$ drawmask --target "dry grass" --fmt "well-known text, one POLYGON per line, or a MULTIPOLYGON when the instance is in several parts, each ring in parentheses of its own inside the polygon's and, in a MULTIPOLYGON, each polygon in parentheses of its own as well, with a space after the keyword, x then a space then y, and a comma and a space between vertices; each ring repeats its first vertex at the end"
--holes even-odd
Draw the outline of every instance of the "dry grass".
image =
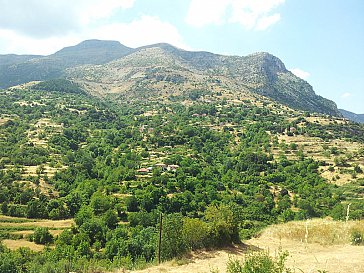
MULTIPOLYGON (((74 225, 74 221, 72 219, 62 220, 54 220, 56 221, 48 220, 35 220, 24 218, 20 218, 1 215, 0 218, 0 230, 5 229, 16 230, 11 232, 11 234, 18 235, 23 235, 23 239, 30 235, 34 233, 34 229, 38 227, 45 227, 49 228, 49 232, 54 236, 58 236, 64 229, 69 228, 74 225)), ((36 244, 25 239, 11 240, 13 239, 7 239, 2 242, 9 248, 13 250, 22 247, 28 247, 32 250, 37 251, 43 251, 44 246, 36 244)))
POLYGON ((61 229, 70 228, 74 223, 73 219, 69 219, 65 220, 39 220, 31 222, 23 222, 19 223, 7 222, 0 222, 0 228, 3 227, 18 227, 16 228, 23 227, 47 227, 50 229, 61 229))
POLYGON ((3 222, 19 223, 22 222, 34 222, 34 220, 26 218, 20 217, 15 217, 3 215, 0 215, 0 223, 3 222))
POLYGON ((23 240, 15 240, 5 239, 7 240, 3 240, 4 245, 9 248, 9 249, 14 250, 18 249, 22 247, 27 247, 34 251, 41 251, 44 249, 44 245, 38 245, 33 242, 28 241, 21 239, 23 240))
POLYGON ((305 119, 311 123, 318 123, 322 125, 326 125, 333 124, 335 121, 338 124, 347 124, 348 122, 347 120, 334 118, 330 118, 318 116, 314 116, 310 117, 305 117, 305 119))
MULTIPOLYGON (((348 223, 317 219, 309 221, 308 228, 308 243, 300 242, 305 236, 305 222, 294 222, 272 226, 268 227, 258 238, 254 238, 245 242, 245 247, 238 247, 234 249, 227 249, 216 251, 193 253, 181 266, 177 261, 168 262, 142 270, 132 272, 147 273, 157 273, 166 272, 183 273, 187 272, 210 273, 214 270, 223 273, 227 272, 226 265, 230 258, 242 260, 248 249, 263 249, 268 250, 273 257, 279 248, 289 251, 289 256, 287 260, 287 266, 296 272, 313 273, 321 272, 338 273, 348 273, 346 272, 359 273, 364 272, 364 246, 354 246, 349 244, 349 238, 344 234, 354 228, 364 230, 364 221, 359 222, 349 221, 348 223), (334 233, 338 233, 342 238, 335 238, 337 244, 333 244, 332 238, 334 233), (327 244, 323 240, 329 240, 327 244)), ((119 273, 126 271, 120 270, 119 273)))
MULTIPOLYGON (((327 166, 320 167, 320 175, 331 183, 341 186, 353 182, 355 179, 364 178, 364 173, 357 173, 355 178, 352 177, 353 165, 358 164, 364 171, 364 157, 357 153, 364 145, 359 143, 342 140, 336 140, 329 142, 325 142, 321 139, 317 137, 311 137, 300 135, 289 136, 285 135, 278 135, 278 139, 280 143, 285 142, 289 148, 290 143, 294 143, 297 144, 298 148, 303 150, 305 156, 313 158, 314 160, 327 162, 327 166), (338 168, 336 166, 334 171, 330 172, 329 170, 329 166, 335 166, 335 161, 335 157, 342 157, 346 158, 347 155, 353 155, 347 162, 347 166, 338 168), (325 152, 324 148, 325 144, 329 147, 336 147, 340 152, 340 154, 335 156, 328 151, 325 152)), ((285 154, 289 160, 294 160, 299 159, 295 151, 291 151, 288 147, 288 153, 285 154)), ((278 158, 282 152, 280 148, 272 150, 274 158, 278 158)))
MULTIPOLYGON (((27 236, 32 234, 35 232, 32 230, 23 230, 19 231, 11 232, 11 234, 27 236)), ((49 230, 49 231, 53 236, 57 236, 63 232, 63 229, 57 229, 55 230, 49 230)))
POLYGON ((0 118, 0 126, 4 124, 11 119, 9 118, 0 118))
POLYGON ((315 243, 322 245, 342 245, 349 244, 351 240, 351 235, 353 230, 357 230, 364 233, 364 220, 360 221, 350 221, 346 222, 340 221, 335 221, 328 219, 313 219, 313 220, 289 222, 283 225, 273 225, 265 230, 263 236, 268 236, 280 239, 286 239, 298 241, 300 242, 315 243), (306 226, 307 228, 307 234, 306 231, 306 226))

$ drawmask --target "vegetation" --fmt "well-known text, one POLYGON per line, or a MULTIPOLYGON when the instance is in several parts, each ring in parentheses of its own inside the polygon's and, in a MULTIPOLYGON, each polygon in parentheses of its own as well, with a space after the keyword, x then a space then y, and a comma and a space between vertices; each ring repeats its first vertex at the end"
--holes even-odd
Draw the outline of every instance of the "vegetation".
MULTIPOLYGON (((191 250, 218 247, 238 242, 253 235, 267 225, 294 220, 329 216, 345 220, 347 203, 353 204, 349 219, 362 219, 364 215, 361 186, 355 186, 356 193, 349 196, 348 191, 328 182, 320 175, 323 162, 314 159, 298 145, 288 145, 277 138, 291 131, 292 137, 318 135, 324 140, 337 133, 337 137, 363 144, 364 127, 357 124, 354 131, 340 129, 346 125, 314 126, 297 112, 294 121, 285 113, 279 114, 275 108, 257 106, 249 101, 234 102, 218 99, 205 102, 206 96, 212 96, 210 92, 199 92, 186 105, 174 100, 124 101, 115 97, 103 101, 80 92, 61 92, 69 87, 69 81, 57 81, 57 91, 51 83, 44 84, 42 90, 5 90, 0 92, 0 152, 0 201, 2 215, 31 219, 74 219, 75 225, 54 236, 45 228, 37 228, 30 223, 28 228, 35 231, 31 238, 37 243, 46 245, 43 251, 37 252, 22 248, 12 251, 0 245, 0 272, 50 272, 50 268, 57 272, 104 270, 117 267, 132 268, 157 260, 160 217, 163 214, 161 252, 162 261, 180 256, 191 250), (288 158, 289 153, 298 155, 294 160, 288 158)), ((0 226, 1 238, 9 238, 14 230, 0 226)), ((361 155, 359 149, 346 163, 361 155)), ((340 168, 355 168, 339 162, 340 168)))
POLYGON ((72 82, 65 79, 51 79, 53 80, 44 81, 36 84, 31 87, 33 90, 37 90, 52 91, 66 93, 74 93, 79 94, 84 92, 80 86, 72 82))
POLYGON ((277 257, 273 258, 270 256, 268 252, 263 251, 261 252, 253 252, 247 255, 247 256, 243 262, 236 260, 230 260, 227 265, 227 272, 230 273, 288 273, 295 272, 291 269, 286 267, 285 264, 287 258, 289 254, 286 252, 279 252, 277 257))

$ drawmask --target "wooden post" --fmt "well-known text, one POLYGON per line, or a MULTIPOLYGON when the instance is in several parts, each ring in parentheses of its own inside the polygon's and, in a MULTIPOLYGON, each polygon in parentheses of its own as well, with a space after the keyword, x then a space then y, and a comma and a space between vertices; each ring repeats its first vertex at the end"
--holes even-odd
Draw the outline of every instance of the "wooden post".
POLYGON ((349 203, 347 207, 346 216, 346 221, 347 223, 349 219, 350 207, 351 203, 349 203))
POLYGON ((162 213, 160 213, 159 226, 159 236, 158 251, 158 264, 162 263, 161 262, 161 251, 162 235, 162 213))

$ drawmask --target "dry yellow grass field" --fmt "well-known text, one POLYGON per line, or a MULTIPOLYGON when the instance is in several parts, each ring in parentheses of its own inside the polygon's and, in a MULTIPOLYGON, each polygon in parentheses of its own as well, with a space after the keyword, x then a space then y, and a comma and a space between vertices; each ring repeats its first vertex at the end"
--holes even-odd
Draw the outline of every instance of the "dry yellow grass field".
MULTIPOLYGON (((341 186, 352 182, 356 179, 364 178, 364 173, 357 173, 355 179, 354 179, 350 173, 354 168, 353 166, 357 164, 364 171, 364 157, 358 153, 360 149, 364 149, 364 145, 356 142, 351 142, 343 140, 335 140, 330 142, 326 142, 319 138, 300 135, 289 136, 285 135, 279 135, 278 138, 279 143, 284 143, 288 146, 293 143, 297 144, 298 149, 302 149, 304 155, 318 161, 324 161, 329 165, 320 167, 320 175, 331 183, 341 186), (347 157, 347 155, 351 155, 351 159, 347 159, 347 166, 343 167, 337 167, 335 164, 335 157, 347 157), (328 153, 328 156, 325 156, 325 146, 330 147, 336 147, 341 154, 335 155, 328 153), (329 171, 329 166, 335 166, 333 171, 329 171)), ((295 151, 290 151, 284 155, 290 160, 294 160, 299 159, 295 151)), ((278 158, 281 152, 280 147, 272 150, 273 155, 278 158)))
POLYGON ((1 222, 0 220, 0 227, 4 226, 29 227, 47 227, 50 229, 59 229, 70 228, 74 223, 73 219, 69 219, 65 220, 41 220, 25 222, 18 223, 8 222, 1 222))
MULTIPOLYGON (((355 246, 350 244, 350 230, 357 229, 364 231, 364 221, 349 221, 348 223, 317 219, 314 220, 293 222, 271 226, 264 230, 259 237, 248 240, 242 245, 215 251, 208 252, 204 251, 194 253, 181 265, 176 261, 167 262, 160 265, 137 271, 131 271, 137 273, 164 273, 168 272, 179 273, 187 272, 206 273, 210 273, 214 270, 222 273, 226 273, 226 264, 231 258, 236 259, 243 260, 246 253, 250 251, 263 250, 267 250, 273 256, 277 253, 280 248, 289 252, 289 256, 286 265, 297 272, 312 273, 317 273, 318 271, 332 273, 360 273, 364 272, 364 246, 355 246), (308 230, 307 241, 305 240, 306 226, 308 230)), ((120 269, 119 273, 124 272, 120 269)))
POLYGON ((61 220, 35 220, 24 218, 20 218, 1 215, 0 218, 0 230, 9 230, 9 233, 15 235, 22 235, 23 239, 19 239, 15 240, 11 239, 7 239, 2 241, 8 248, 13 249, 17 249, 21 247, 28 247, 32 250, 36 251, 40 251, 45 247, 34 243, 26 240, 25 238, 30 235, 34 232, 35 228, 40 227, 45 227, 49 228, 49 232, 54 236, 58 236, 63 230, 67 228, 71 228, 74 223, 73 219, 61 220))
POLYGON ((22 247, 27 247, 34 251, 41 251, 44 249, 44 245, 39 245, 29 241, 25 240, 26 239, 15 240, 5 239, 7 240, 3 240, 3 244, 7 247, 12 250, 14 250, 18 249, 22 247))

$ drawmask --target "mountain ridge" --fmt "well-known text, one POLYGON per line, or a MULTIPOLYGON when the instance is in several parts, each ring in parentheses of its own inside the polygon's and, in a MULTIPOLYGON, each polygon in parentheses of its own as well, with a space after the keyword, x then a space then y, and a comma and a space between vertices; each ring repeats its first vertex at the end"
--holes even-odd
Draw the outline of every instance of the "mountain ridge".
POLYGON ((213 90, 213 85, 210 81, 225 81, 229 83, 228 92, 238 93, 242 91, 255 93, 269 98, 293 108, 305 111, 322 113, 337 116, 341 116, 335 103, 316 94, 310 84, 292 74, 278 57, 266 52, 253 53, 246 56, 226 56, 204 51, 187 51, 166 43, 160 43, 134 48, 127 47, 116 41, 86 40, 74 46, 66 47, 51 55, 34 58, 9 66, 1 66, 0 71, 0 89, 31 81, 39 81, 60 78, 67 78, 84 83, 86 89, 96 89, 92 87, 98 86, 96 94, 103 95, 109 92, 126 94, 130 89, 137 96, 142 93, 147 96, 158 96, 157 86, 156 82, 163 82, 169 89, 170 95, 175 95, 177 89, 192 90, 191 84, 198 88, 213 90))
MULTIPOLYGON (((68 68, 86 64, 103 64, 129 53, 132 49, 129 48, 116 41, 86 40, 74 46, 66 47, 50 55, 44 56, 38 56, 35 58, 30 58, 22 57, 26 59, 24 62, 14 63, 10 65, 0 66, 0 88, 4 88, 32 81, 40 81, 58 78, 64 76, 64 70, 68 68)), ((0 55, 0 59, 5 58, 4 55, 0 55)), ((27 55, 17 55, 20 56, 29 56, 27 55)))
POLYGON ((362 123, 364 124, 364 114, 357 114, 353 112, 348 111, 343 109, 339 109, 339 110, 345 118, 349 119, 350 120, 355 122, 362 123))

